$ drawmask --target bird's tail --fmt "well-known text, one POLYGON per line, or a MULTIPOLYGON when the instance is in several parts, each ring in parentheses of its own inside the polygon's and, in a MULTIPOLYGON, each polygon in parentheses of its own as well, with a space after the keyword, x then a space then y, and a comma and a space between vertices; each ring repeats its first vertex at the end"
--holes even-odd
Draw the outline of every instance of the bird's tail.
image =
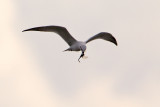
POLYGON ((69 48, 65 50, 62 52, 68 51, 72 51, 71 48, 69 48))

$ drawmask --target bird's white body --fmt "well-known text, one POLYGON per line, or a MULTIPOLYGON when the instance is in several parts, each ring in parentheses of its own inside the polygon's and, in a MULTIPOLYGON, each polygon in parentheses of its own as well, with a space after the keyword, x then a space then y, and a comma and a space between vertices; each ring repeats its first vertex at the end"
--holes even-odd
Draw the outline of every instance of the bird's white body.
POLYGON ((70 47, 64 51, 82 51, 82 53, 79 59, 78 60, 85 55, 84 54, 84 53, 86 49, 86 44, 91 41, 97 39, 101 39, 112 42, 113 43, 116 45, 117 45, 117 41, 116 40, 110 33, 104 32, 98 33, 97 35, 93 36, 86 41, 84 42, 78 41, 73 37, 71 35, 65 27, 57 26, 40 26, 42 27, 38 27, 27 29, 28 30, 23 30, 23 32, 26 31, 39 31, 48 32, 52 32, 56 33, 61 36, 70 47))

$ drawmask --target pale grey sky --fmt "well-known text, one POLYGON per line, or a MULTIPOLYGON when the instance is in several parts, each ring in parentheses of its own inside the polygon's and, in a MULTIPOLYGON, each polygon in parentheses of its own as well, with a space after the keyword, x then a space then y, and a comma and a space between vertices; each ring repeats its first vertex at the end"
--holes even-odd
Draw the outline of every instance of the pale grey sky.
POLYGON ((1 16, 0 20, 3 26, 1 31, 2 45, 0 46, 1 52, 0 70, 1 88, 0 104, 4 107, 29 107, 37 107, 35 106, 44 107, 44 106, 51 107, 79 107, 83 106, 90 107, 107 107, 105 106, 116 107, 118 106, 123 107, 144 107, 160 106, 159 100, 160 98, 160 65, 160 45, 159 41, 160 37, 160 19, 160 6, 159 8, 160 1, 156 0, 120 0, 122 1, 114 0, 49 0, 15 0, 13 1, 7 0, 0 3, 2 16, 1 16), (55 33, 30 32, 21 33, 21 31, 30 27, 43 26, 45 25, 57 25, 66 27, 71 34, 77 39, 83 41, 96 34, 103 31, 112 33, 119 43, 117 47, 111 43, 101 40, 97 40, 92 42, 87 45, 87 53, 88 59, 81 60, 81 64, 77 60, 81 53, 73 52, 61 52, 69 46, 55 33))

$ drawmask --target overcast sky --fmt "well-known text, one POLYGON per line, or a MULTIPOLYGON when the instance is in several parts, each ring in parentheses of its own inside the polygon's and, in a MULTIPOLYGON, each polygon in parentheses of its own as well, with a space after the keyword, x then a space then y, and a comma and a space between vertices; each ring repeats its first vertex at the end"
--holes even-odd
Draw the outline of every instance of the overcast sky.
POLYGON ((93 0, 14 0, 6 0, 0 2, 0 8, 1 15, 0 20, 1 24, 0 49, 0 106, 3 107, 82 107, 158 107, 160 106, 159 98, 160 100, 160 43, 160 30, 159 32, 160 24, 160 0, 93 0), (69 47, 60 36, 54 33, 38 32, 21 32, 22 30, 33 27, 42 26, 46 25, 56 25, 66 27, 71 34, 77 39, 83 41, 100 32, 111 32, 117 40, 118 46, 102 40, 98 40, 88 43, 86 53, 87 59, 81 59, 81 63, 77 62, 81 52, 61 52, 69 47))

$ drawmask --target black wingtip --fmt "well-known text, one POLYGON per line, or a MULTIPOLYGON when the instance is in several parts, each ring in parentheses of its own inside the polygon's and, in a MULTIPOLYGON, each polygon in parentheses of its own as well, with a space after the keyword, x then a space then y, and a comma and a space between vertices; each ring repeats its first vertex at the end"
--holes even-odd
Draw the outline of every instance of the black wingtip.
POLYGON ((38 28, 32 28, 24 30, 21 32, 32 31, 38 31, 38 28))
POLYGON ((112 35, 113 39, 113 40, 110 41, 115 44, 117 47, 118 45, 117 41, 112 35))
POLYGON ((21 32, 29 31, 29 29, 25 30, 24 30, 21 32))
POLYGON ((114 44, 117 46, 118 46, 117 40, 114 44))

